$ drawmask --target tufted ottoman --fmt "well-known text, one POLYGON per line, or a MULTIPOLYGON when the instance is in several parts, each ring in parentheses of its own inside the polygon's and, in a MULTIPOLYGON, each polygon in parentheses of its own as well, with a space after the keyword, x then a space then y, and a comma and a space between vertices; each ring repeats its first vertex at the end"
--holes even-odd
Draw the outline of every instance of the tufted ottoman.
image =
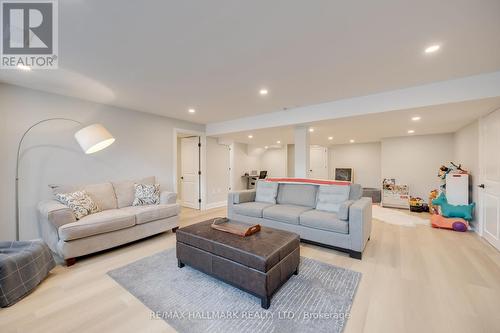
MULTIPOLYGON (((261 231, 247 237, 243 237, 210 228, 213 220, 209 220, 178 229, 176 236, 176 250, 178 261, 178 265, 181 269, 186 264, 203 272, 250 293, 260 298, 262 308, 269 309, 272 295, 294 274, 298 274, 298 269, 300 258, 299 235, 289 232, 270 228, 262 227, 261 231)), ((232 221, 232 223, 238 224, 240 222, 232 221)))
POLYGON ((32 240, 30 241, 8 241, 0 242, 0 307, 6 307, 14 304, 32 291, 48 274, 55 266, 55 262, 51 253, 47 245, 41 240, 32 240))

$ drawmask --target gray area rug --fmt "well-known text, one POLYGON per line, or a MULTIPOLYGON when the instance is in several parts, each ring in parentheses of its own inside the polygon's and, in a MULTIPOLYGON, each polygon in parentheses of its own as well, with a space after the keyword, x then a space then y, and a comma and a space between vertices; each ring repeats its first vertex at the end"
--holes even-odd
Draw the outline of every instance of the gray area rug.
POLYGON ((361 273, 322 263, 312 259, 301 257, 299 275, 293 277, 272 297, 270 310, 265 310, 260 307, 260 299, 187 266, 178 269, 174 248, 143 259, 107 273, 116 281, 151 309, 150 320, 163 320, 180 332, 342 332, 348 318, 354 296, 361 277, 361 273))

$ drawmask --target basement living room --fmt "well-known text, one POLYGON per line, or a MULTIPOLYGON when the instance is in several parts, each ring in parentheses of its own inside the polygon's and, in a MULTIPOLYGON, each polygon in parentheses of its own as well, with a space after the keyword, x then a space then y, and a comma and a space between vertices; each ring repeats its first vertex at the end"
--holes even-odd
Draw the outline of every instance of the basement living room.
POLYGON ((391 1, 237 2, 153 1, 147 4, 125 1, 0 1, 0 141, 2 186, 0 195, 0 332, 499 332, 500 278, 500 1, 391 1))

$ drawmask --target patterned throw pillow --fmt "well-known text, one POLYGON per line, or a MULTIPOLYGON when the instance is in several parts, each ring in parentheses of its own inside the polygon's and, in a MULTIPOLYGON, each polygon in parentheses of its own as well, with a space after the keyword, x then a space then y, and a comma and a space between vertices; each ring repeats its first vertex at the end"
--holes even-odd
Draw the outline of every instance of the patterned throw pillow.
POLYGON ((152 205, 156 205, 160 203, 160 195, 159 184, 135 184, 135 198, 133 202, 133 206, 152 205))
POLYGON ((90 214, 96 213, 100 211, 98 206, 86 192, 82 190, 69 193, 59 193, 55 194, 56 198, 58 201, 72 209, 75 215, 77 220, 78 220, 90 214))

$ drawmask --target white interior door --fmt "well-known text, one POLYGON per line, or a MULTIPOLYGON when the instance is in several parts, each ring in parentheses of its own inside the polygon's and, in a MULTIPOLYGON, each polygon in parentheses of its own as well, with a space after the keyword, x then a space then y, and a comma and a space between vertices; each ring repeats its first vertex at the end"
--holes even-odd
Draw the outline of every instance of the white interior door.
POLYGON ((310 164, 309 177, 315 179, 328 179, 328 150, 326 147, 316 146, 310 146, 310 164))
POLYGON ((181 138, 181 174, 182 198, 181 202, 182 206, 196 209, 200 209, 200 177, 199 173, 200 169, 199 148, 199 137, 181 138))
POLYGON ((480 214, 482 229, 482 236, 500 251, 500 153, 500 109, 482 119, 481 124, 481 177, 481 189, 480 198, 481 202, 480 209, 480 214))

